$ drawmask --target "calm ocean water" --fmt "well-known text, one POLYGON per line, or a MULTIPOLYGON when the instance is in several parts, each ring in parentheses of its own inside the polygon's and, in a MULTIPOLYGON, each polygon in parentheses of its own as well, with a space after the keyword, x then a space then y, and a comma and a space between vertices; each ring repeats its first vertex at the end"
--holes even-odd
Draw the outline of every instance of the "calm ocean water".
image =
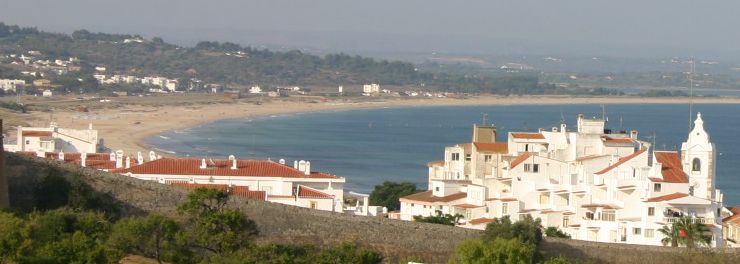
MULTIPOLYGON (((224 120, 148 138, 145 142, 162 151, 173 152, 180 156, 225 157, 232 154, 240 158, 277 160, 283 158, 290 164, 296 159, 311 160, 313 169, 347 177, 346 189, 362 192, 370 192, 374 186, 386 180, 415 182, 422 188, 426 187, 428 161, 443 159, 444 147, 451 144, 470 142, 473 123, 481 122, 483 113, 488 114, 488 120, 497 126, 500 140, 504 140, 507 131, 535 130, 539 128, 550 128, 558 125, 562 115, 571 129, 575 128, 576 115, 582 113, 588 116, 602 116, 602 108, 598 105, 554 105, 550 106, 471 106, 394 108, 294 114, 247 119, 224 120)), ((606 109, 610 129, 638 129, 641 140, 651 140, 654 132, 657 149, 671 150, 678 149, 688 134, 688 107, 684 105, 608 105, 606 109)), ((706 128, 717 148, 717 186, 724 191, 726 205, 740 205, 740 105, 695 105, 693 110, 702 112, 706 128)))

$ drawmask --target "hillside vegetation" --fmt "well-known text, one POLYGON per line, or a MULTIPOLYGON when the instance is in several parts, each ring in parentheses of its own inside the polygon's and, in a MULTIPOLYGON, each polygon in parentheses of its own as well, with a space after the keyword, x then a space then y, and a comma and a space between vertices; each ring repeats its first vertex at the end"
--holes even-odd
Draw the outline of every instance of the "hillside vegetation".
POLYGON ((76 31, 70 35, 40 31, 34 28, 25 28, 0 24, 0 54, 23 54, 30 50, 42 52, 44 58, 77 57, 84 63, 79 77, 84 80, 92 74, 94 66, 105 65, 110 73, 143 75, 159 75, 174 78, 197 78, 209 83, 248 85, 325 85, 329 86, 377 83, 384 85, 411 86, 431 90, 461 92, 488 92, 506 94, 544 94, 565 93, 564 89, 539 83, 537 75, 516 73, 500 75, 469 75, 419 71, 412 63, 381 60, 344 54, 329 54, 322 57, 297 51, 279 52, 242 46, 233 43, 201 42, 194 47, 183 47, 167 43, 159 37, 148 40, 136 35, 93 33, 83 30, 76 31))

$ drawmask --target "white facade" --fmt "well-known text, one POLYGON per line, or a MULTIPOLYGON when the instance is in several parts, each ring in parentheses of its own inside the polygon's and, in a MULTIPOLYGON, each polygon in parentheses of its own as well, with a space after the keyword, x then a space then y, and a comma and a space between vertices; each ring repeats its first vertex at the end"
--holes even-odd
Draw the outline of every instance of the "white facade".
POLYGON ((258 86, 253 86, 249 89, 249 93, 253 94, 257 94, 262 93, 262 89, 258 86))
POLYGON ((380 88, 379 84, 365 84, 367 85, 363 85, 363 93, 366 94, 376 94, 380 92, 380 88))
POLYGON ((343 212, 344 178, 324 173, 311 171, 310 161, 296 161, 293 167, 284 164, 284 160, 277 162, 266 160, 238 160, 232 156, 227 160, 199 159, 179 159, 165 158, 153 160, 114 171, 138 179, 155 181, 165 184, 181 184, 212 185, 245 187, 251 192, 251 196, 261 193, 258 197, 267 201, 321 210, 339 212, 343 212))
POLYGON ((25 80, 9 79, 0 79, 0 89, 4 90, 6 92, 13 91, 11 92, 16 92, 23 89, 25 86, 25 80))
POLYGON ((73 152, 97 153, 100 140, 98 136, 98 131, 93 129, 91 123, 88 128, 83 130, 62 128, 57 127, 54 122, 48 127, 17 127, 16 132, 16 140, 15 144, 11 143, 3 145, 6 150, 12 152, 73 152))
POLYGON ((703 127, 703 122, 699 113, 693 130, 684 144, 681 153, 668 151, 653 151, 649 143, 639 140, 637 131, 613 133, 605 129, 606 121, 599 119, 588 119, 579 114, 576 131, 568 131, 566 125, 536 132, 509 132, 507 142, 495 142, 495 127, 475 127, 472 143, 446 147, 444 160, 429 163, 429 191, 401 198, 400 219, 413 220, 414 215, 462 214, 464 227, 482 229, 495 218, 508 216, 514 221, 526 214, 542 220, 544 226, 557 227, 577 239, 593 241, 653 245, 661 245, 662 236, 657 230, 683 216, 690 216, 696 221, 708 225, 713 235, 712 246, 723 246, 721 218, 719 214, 722 203, 722 193, 714 188, 715 149, 703 127))

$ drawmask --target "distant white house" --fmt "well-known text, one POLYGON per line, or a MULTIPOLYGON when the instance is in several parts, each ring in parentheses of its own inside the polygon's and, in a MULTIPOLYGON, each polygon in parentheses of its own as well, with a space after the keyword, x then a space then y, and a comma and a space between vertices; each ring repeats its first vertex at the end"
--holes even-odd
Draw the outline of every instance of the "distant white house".
POLYGON ((0 88, 7 92, 11 91, 14 92, 21 90, 25 87, 25 82, 24 80, 10 79, 0 79, 0 88))
POLYGON ((372 83, 374 84, 369 84, 363 85, 363 94, 366 95, 378 94, 380 92, 380 88, 379 84, 376 84, 372 83))
POLYGON ((262 93, 262 89, 258 86, 253 86, 249 89, 249 93, 252 94, 257 94, 262 93))
POLYGON ((53 92, 51 90, 47 89, 43 91, 42 94, 43 97, 49 97, 53 96, 53 92))
POLYGON ((16 133, 16 142, 11 142, 4 145, 5 150, 11 152, 79 152, 94 153, 98 150, 99 144, 98 131, 93 129, 91 123, 87 129, 77 130, 57 127, 56 123, 52 122, 49 127, 17 127, 16 133))

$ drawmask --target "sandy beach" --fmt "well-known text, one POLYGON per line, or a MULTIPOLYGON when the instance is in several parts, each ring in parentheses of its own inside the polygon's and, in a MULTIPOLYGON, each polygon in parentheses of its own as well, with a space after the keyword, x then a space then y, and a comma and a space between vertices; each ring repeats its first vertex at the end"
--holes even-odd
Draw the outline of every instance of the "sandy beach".
MULTIPOLYGON (((115 150, 121 149, 128 153, 152 150, 143 143, 145 138, 167 131, 187 128, 201 124, 224 119, 245 118, 288 113, 392 107, 456 106, 471 105, 515 105, 538 104, 684 104, 689 102, 687 98, 592 97, 538 96, 516 96, 510 97, 484 96, 461 99, 455 98, 437 98, 405 99, 397 98, 369 99, 365 98, 320 100, 314 97, 279 99, 262 101, 258 104, 254 101, 225 99, 220 96, 203 96, 193 101, 191 97, 160 96, 142 99, 133 97, 123 98, 114 98, 109 102, 77 102, 72 100, 44 101, 33 101, 29 103, 48 107, 46 111, 35 110, 18 118, 33 126, 47 126, 50 119, 56 121, 60 127, 83 129, 90 124, 97 129, 106 146, 115 150)), ((740 98, 694 98, 693 102, 699 104, 740 104, 740 98)))

